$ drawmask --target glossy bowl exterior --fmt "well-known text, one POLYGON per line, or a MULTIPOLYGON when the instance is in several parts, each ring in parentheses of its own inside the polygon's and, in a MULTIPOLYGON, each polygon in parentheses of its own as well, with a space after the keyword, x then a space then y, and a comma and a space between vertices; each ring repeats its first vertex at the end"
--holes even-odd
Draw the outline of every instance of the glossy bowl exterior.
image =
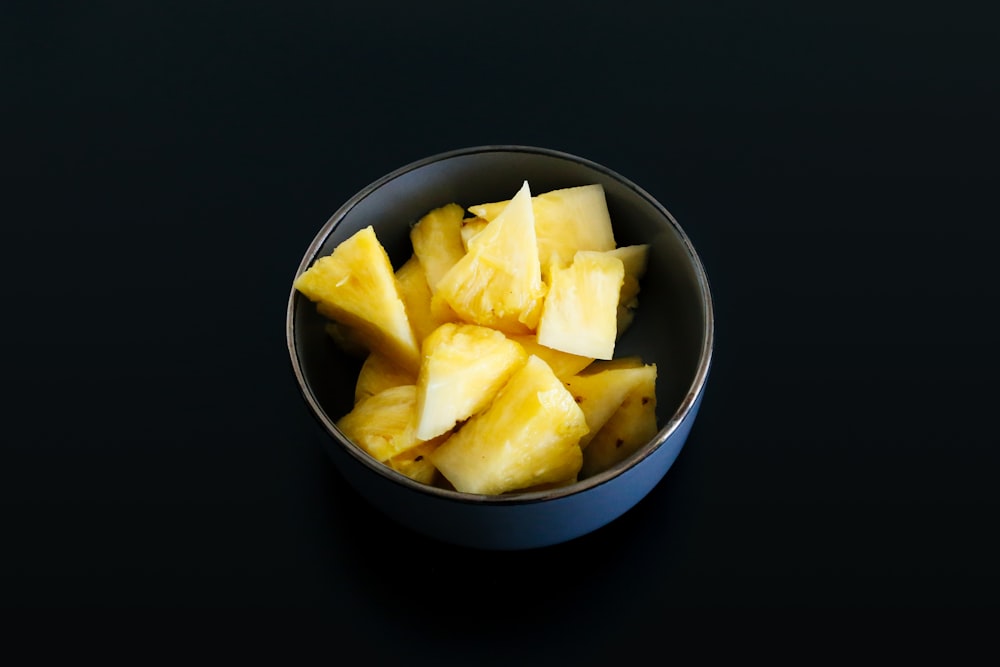
POLYGON ((528 549, 568 541, 604 526, 632 508, 662 479, 683 447, 697 415, 711 366, 714 326, 711 295, 703 266, 683 230, 662 205, 631 181, 590 160, 548 149, 520 146, 482 146, 452 151, 411 163, 372 183, 343 205, 317 234, 292 279, 361 228, 371 225, 397 268, 412 254, 408 229, 427 211, 453 201, 465 206, 510 198, 526 179, 535 194, 559 188, 598 183, 604 187, 618 245, 650 243, 649 265, 641 287, 635 321, 616 346, 616 357, 635 355, 658 366, 657 392, 659 433, 649 444, 610 470, 561 489, 499 496, 479 496, 429 487, 409 479, 370 458, 335 427, 336 420, 351 409, 360 360, 339 350, 326 333, 314 304, 292 288, 286 319, 287 346, 300 391, 319 424, 323 444, 340 472, 363 497, 388 516, 418 532, 446 542, 482 549, 528 549))

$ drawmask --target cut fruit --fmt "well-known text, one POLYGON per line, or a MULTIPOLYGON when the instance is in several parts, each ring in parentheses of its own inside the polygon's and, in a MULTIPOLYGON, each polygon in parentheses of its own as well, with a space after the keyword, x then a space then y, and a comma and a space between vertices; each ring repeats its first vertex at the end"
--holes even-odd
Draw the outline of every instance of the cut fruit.
POLYGON ((588 431, 584 414, 569 392, 544 361, 533 355, 511 378, 487 409, 469 420, 430 455, 431 460, 445 478, 459 491, 478 494, 499 494, 546 484, 556 484, 574 479, 583 463, 579 440, 588 431))
POLYGON ((501 330, 506 333, 517 334, 531 333, 537 325, 545 292, 545 285, 542 281, 536 241, 534 220, 528 183, 524 182, 522 187, 503 211, 470 241, 469 250, 448 272, 434 288, 435 295, 444 299, 459 317, 468 322, 501 330))
POLYGON ((388 460, 386 465, 418 482, 431 485, 435 484, 438 476, 438 471, 428 457, 445 439, 445 435, 419 444, 388 460))
POLYGON ((418 258, 425 271, 427 283, 433 291, 440 280, 465 254, 461 232, 464 210, 458 204, 452 203, 445 206, 434 209, 421 218, 410 230, 410 237, 414 253, 418 258))
POLYGON ((357 403, 352 410, 336 422, 337 427, 351 440, 376 460, 383 463, 422 442, 416 437, 415 427, 416 385, 403 385, 386 389, 357 403))
POLYGON ((423 359, 417 380, 417 438, 428 440, 450 430, 458 423, 485 409, 508 380, 525 362, 528 356, 522 347, 498 331, 477 325, 446 323, 429 335, 423 345, 423 359))
POLYGON ((544 304, 537 331, 537 340, 541 344, 554 349, 596 359, 609 359, 613 357, 618 331, 618 304, 624 277, 624 268, 621 260, 606 252, 578 251, 570 267, 552 267, 551 282, 544 304))
POLYGON ((410 259, 406 262, 396 271, 396 275, 401 297, 404 303, 415 336, 419 345, 432 331, 445 322, 458 319, 446 304, 444 309, 435 309, 432 305, 432 293, 426 279, 426 274, 417 255, 411 255, 410 259))
MULTIPOLYGON (((543 279, 547 280, 553 266, 569 264, 578 250, 605 251, 615 249, 616 245, 604 190, 600 183, 554 190, 535 196, 532 200, 538 249, 543 279)), ((491 221, 502 212, 509 202, 504 201, 467 207, 468 212, 491 221)))
POLYGON ((617 316, 619 337, 627 330, 634 320, 635 312, 638 308, 638 296, 640 289, 640 282, 645 274, 648 262, 649 244, 639 244, 637 245, 623 246, 608 252, 622 260, 625 271, 622 289, 620 295, 617 316))
POLYGON ((416 384, 416 375, 403 369, 397 364, 381 353, 372 352, 366 358, 362 365, 356 381, 355 392, 355 404, 366 398, 370 397, 392 387, 416 384))
POLYGON ((415 372, 419 366, 419 348, 403 302, 392 266, 386 251, 378 240, 372 226, 360 230, 337 246, 331 255, 319 258, 312 266, 295 279, 294 287, 316 304, 319 312, 329 318, 354 329, 370 350, 382 352, 404 367, 415 372))
POLYGON ((537 356, 547 363, 557 377, 564 380, 580 372, 589 366, 594 360, 590 358, 550 348, 540 344, 535 335, 518 335, 509 337, 521 345, 529 355, 537 356))
POLYGON ((585 452, 592 439, 622 405, 626 398, 631 392, 644 383, 648 384, 651 378, 655 383, 656 371, 655 366, 641 366, 635 367, 612 367, 594 372, 586 372, 567 379, 565 384, 584 413, 590 432, 581 438, 580 445, 585 452))
POLYGON ((463 246, 467 251, 472 238, 473 238, 487 226, 489 221, 484 218, 476 217, 464 219, 461 229, 461 235, 463 246))
POLYGON ((655 437, 658 431, 656 416, 656 400, 655 385, 656 379, 655 364, 650 364, 653 370, 628 394, 620 407, 591 439, 584 453, 584 463, 580 474, 581 478, 597 474, 626 459, 655 437))

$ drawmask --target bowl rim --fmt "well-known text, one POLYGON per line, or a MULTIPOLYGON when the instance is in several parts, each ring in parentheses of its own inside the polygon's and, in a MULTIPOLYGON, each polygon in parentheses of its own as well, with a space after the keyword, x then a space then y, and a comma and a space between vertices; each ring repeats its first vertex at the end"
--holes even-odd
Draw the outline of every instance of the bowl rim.
POLYGON ((522 144, 488 144, 448 150, 412 161, 371 182, 342 204, 320 228, 306 250, 291 282, 312 264, 323 244, 354 207, 388 183, 408 173, 434 163, 474 154, 505 152, 536 154, 576 163, 601 173, 631 190, 653 207, 670 223, 686 250, 695 273, 704 315, 702 339, 695 376, 680 404, 652 440, 631 456, 602 472, 569 485, 544 490, 519 492, 501 495, 481 495, 440 488, 418 482, 377 461, 344 435, 324 410, 308 386, 297 354, 295 340, 295 306, 301 295, 291 286, 286 309, 286 342, 298 390, 308 405, 310 412, 329 436, 359 463, 382 478, 425 496, 475 505, 502 506, 538 503, 579 495, 609 483, 642 463, 667 442, 696 406, 704 390, 712 363, 714 348, 714 306, 708 278, 702 262, 687 234, 671 213, 650 193, 619 173, 590 159, 560 150, 522 144))

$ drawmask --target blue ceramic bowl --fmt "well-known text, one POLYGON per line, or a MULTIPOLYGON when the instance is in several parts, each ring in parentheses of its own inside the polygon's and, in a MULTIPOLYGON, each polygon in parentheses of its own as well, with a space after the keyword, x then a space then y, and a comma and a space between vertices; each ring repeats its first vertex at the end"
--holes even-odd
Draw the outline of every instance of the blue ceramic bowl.
POLYGON ((410 254, 409 226, 426 212, 451 201, 465 205, 508 199, 526 179, 534 192, 595 183, 603 184, 618 244, 650 243, 649 261, 634 322, 616 345, 616 356, 635 355, 658 366, 657 388, 659 433, 635 454, 607 471, 562 488, 500 496, 480 496, 422 485, 373 460, 334 425, 337 419, 351 409, 360 361, 340 351, 324 331, 324 321, 313 304, 292 288, 287 309, 286 333, 292 368, 302 395, 319 425, 324 446, 341 474, 363 497, 389 517, 418 532, 446 542, 482 549, 510 550, 540 547, 568 541, 603 527, 633 507, 663 478, 683 447, 697 415, 709 373, 713 347, 713 309, 707 276, 692 244, 671 214, 647 192, 614 171, 581 157, 538 147, 501 145, 466 148, 429 157, 400 168, 369 185, 344 204, 317 233, 291 280, 358 230, 371 224, 397 268, 410 254))

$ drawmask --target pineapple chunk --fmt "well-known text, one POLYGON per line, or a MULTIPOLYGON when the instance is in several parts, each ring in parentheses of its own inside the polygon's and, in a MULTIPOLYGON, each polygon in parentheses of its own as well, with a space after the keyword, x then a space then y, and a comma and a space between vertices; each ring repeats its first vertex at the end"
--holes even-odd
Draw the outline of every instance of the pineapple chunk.
POLYGON ((319 310, 324 316, 355 329, 370 349, 384 353, 405 368, 416 371, 419 366, 419 347, 399 292, 398 284, 387 253, 377 238, 372 226, 360 230, 337 246, 331 255, 319 258, 312 266, 295 279, 294 287, 316 304, 319 310))
POLYGON ((617 410, 591 439, 584 453, 584 460, 580 475, 582 479, 599 473, 624 460, 650 441, 658 431, 656 416, 656 364, 650 364, 644 369, 649 369, 639 384, 630 392, 617 410))
POLYGON ((565 379, 577 374, 594 362, 593 358, 578 355, 553 349, 540 344, 535 335, 515 335, 509 337, 521 345, 529 355, 536 355, 548 364, 558 378, 565 379))
POLYGON ((388 466, 414 480, 429 485, 435 485, 438 478, 438 472, 428 457, 447 437, 443 436, 419 444, 395 456, 387 461, 388 466))
MULTIPOLYGON (((604 190, 600 183, 554 190, 532 197, 532 205, 534 214, 539 257, 544 280, 548 280, 552 267, 570 263, 578 250, 605 251, 615 249, 616 245, 604 190)), ((497 202, 468 207, 468 212, 491 221, 506 208, 508 202, 497 202)))
POLYGON ((403 369, 383 354, 376 352, 371 352, 366 358, 362 365, 355 384, 355 404, 388 388, 405 385, 416 385, 416 375, 403 369))
POLYGON ((410 237, 413 250, 425 272, 426 281, 430 288, 431 296, 427 318, 439 322, 454 321, 459 319, 449 305, 437 292, 436 288, 441 279, 466 253, 461 231, 464 211, 458 204, 451 203, 431 211, 425 215, 411 228, 410 237))
POLYGON ((465 247, 462 242, 461 231, 464 211, 458 204, 453 203, 434 209, 421 218, 410 230, 410 237, 414 253, 418 258, 425 271, 427 283, 433 291, 441 279, 455 263, 465 255, 465 247))
POLYGON ((396 271, 396 275, 401 297, 403 301, 416 338, 419 345, 433 331, 444 322, 451 321, 458 318, 448 309, 436 309, 432 307, 432 293, 427 281, 425 272, 418 257, 414 254, 396 271))
POLYGON ((402 385, 386 389, 357 403, 351 411, 339 419, 336 424, 344 434, 376 460, 383 463, 396 456, 420 444, 421 440, 416 437, 415 428, 416 385, 402 385))
POLYGON ((423 343, 423 358, 417 381, 417 438, 428 440, 452 429, 455 425, 487 407, 497 393, 528 357, 522 347, 498 331, 477 325, 446 323, 433 332, 423 343))
POLYGON ((583 411, 590 431, 581 438, 580 445, 584 452, 593 438, 619 408, 630 393, 643 383, 648 383, 651 374, 655 381, 655 366, 641 366, 635 367, 615 367, 580 374, 572 377, 565 381, 565 385, 583 411))
POLYGON ((461 235, 463 246, 467 252, 468 251, 470 240, 485 228, 489 221, 484 218, 476 217, 463 219, 461 230, 461 235))
POLYGON ((459 491, 491 495, 571 480, 577 475, 582 464, 582 453, 578 443, 587 430, 586 417, 569 392, 544 361, 532 355, 511 378, 487 409, 469 420, 430 455, 431 460, 445 478, 459 491))
POLYGON ((645 273, 648 262, 649 244, 641 244, 620 247, 608 252, 622 260, 625 270, 625 274, 620 296, 617 316, 619 337, 625 332, 634 320, 635 312, 638 307, 638 294, 640 290, 640 282, 645 273))
POLYGON ((609 359, 613 357, 618 331, 618 304, 624 277, 624 266, 620 259, 606 252, 578 251, 569 267, 553 267, 549 291, 545 300, 537 331, 538 342, 550 348, 597 359, 609 359))
POLYGON ((505 210, 471 240, 469 250, 448 272, 435 287, 435 295, 440 295, 463 320, 514 334, 532 333, 537 325, 545 293, 545 285, 542 281, 537 246, 529 186, 526 180, 505 210))

